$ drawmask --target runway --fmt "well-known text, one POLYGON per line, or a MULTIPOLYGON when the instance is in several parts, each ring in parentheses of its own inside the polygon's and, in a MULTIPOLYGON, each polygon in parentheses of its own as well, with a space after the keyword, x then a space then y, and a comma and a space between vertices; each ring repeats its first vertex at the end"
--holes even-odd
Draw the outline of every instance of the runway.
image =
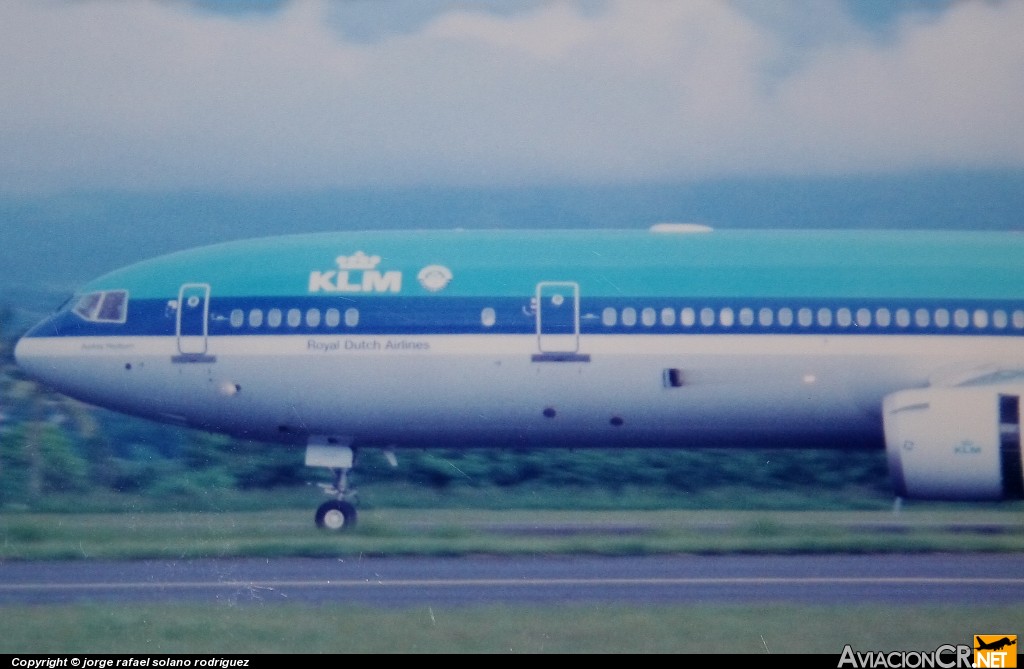
POLYGON ((183 603, 351 605, 384 607, 501 605, 546 606, 577 603, 668 605, 707 603, 742 604, 781 602, 821 605, 863 603, 910 604, 1007 604, 1024 602, 1024 560, 1013 554, 950 554, 935 555, 675 556, 629 557, 506 557, 309 559, 305 558, 114 561, 8 562, 0 564, 0 605, 114 602, 131 603, 183 603))

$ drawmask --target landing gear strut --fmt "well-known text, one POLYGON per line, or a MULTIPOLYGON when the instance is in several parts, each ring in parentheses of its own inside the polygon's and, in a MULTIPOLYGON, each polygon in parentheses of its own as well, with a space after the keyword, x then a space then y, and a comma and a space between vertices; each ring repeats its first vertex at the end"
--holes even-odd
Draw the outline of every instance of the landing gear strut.
POLYGON ((353 467, 355 456, 353 449, 347 444, 335 438, 313 437, 307 445, 306 456, 306 465, 330 468, 334 474, 334 484, 320 484, 325 492, 335 498, 320 505, 315 514, 316 527, 335 532, 343 532, 356 526, 357 514, 354 504, 356 497, 356 491, 348 486, 348 473, 353 467))

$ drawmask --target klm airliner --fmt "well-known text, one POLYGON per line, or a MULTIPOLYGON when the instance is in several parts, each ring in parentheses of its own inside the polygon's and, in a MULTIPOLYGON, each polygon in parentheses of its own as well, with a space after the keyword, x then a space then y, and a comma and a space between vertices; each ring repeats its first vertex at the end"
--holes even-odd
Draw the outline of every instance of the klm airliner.
POLYGON ((788 447, 885 448, 897 497, 972 500, 1024 497, 1019 414, 1024 387, 1024 234, 988 232, 714 230, 693 224, 662 224, 636 231, 472 231, 336 232, 231 242, 158 257, 96 279, 18 342, 15 358, 29 375, 72 397, 130 414, 230 435, 305 447, 306 464, 333 469, 335 483, 315 516, 318 526, 339 531, 356 523, 356 511, 347 477, 358 448, 445 447, 788 447))

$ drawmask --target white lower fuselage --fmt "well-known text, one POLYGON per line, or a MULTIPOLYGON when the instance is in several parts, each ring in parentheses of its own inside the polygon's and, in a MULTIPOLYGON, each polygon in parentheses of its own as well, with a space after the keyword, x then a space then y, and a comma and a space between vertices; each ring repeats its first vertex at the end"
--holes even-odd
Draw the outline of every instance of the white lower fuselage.
POLYGON ((959 384, 992 370, 1012 368, 1024 357, 1024 341, 1015 337, 888 335, 595 335, 582 337, 576 357, 539 359, 536 335, 338 335, 209 336, 204 356, 181 356, 176 337, 35 337, 21 341, 17 356, 33 375, 82 400, 151 418, 263 440, 304 444, 312 436, 333 436, 357 444, 389 446, 479 446, 542 447, 662 446, 883 447, 881 402, 888 393, 916 387, 959 384))

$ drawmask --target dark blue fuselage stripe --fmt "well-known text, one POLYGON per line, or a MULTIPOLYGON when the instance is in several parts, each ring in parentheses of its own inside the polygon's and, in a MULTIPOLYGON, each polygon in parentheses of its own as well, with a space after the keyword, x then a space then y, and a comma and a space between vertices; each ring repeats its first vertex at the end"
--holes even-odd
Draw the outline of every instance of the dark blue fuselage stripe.
MULTIPOLYGON (((702 334, 983 335, 1024 336, 1024 302, 981 300, 806 300, 778 299, 634 298, 594 297, 580 299, 579 329, 581 334, 702 334), (809 309, 814 317, 811 325, 802 325, 796 320, 800 309, 809 309), (793 323, 780 325, 778 314, 784 308, 792 311, 793 323), (886 326, 876 323, 877 310, 887 310, 892 321, 886 326), (930 313, 927 326, 915 322, 915 312, 921 308, 930 313), (870 323, 855 325, 857 311, 870 310, 870 323), (966 311, 969 323, 964 327, 953 321, 956 310, 966 311), (854 322, 841 324, 837 316, 841 308, 854 315, 854 322), (943 326, 935 323, 935 311, 945 309, 949 322, 943 326), (693 309, 693 325, 681 323, 681 310, 693 309), (897 310, 909 311, 909 325, 897 325, 897 310), (759 321, 759 310, 767 308, 773 313, 770 324, 759 321), (830 313, 830 324, 819 323, 818 312, 824 309, 830 313), (614 310, 615 319, 610 325, 604 319, 606 309, 614 310), (973 314, 983 311, 986 323, 979 327, 973 314), (672 310, 671 322, 662 321, 662 310, 672 310), (722 310, 728 310, 731 322, 723 323, 722 310), (745 311, 747 322, 741 322, 741 311, 745 311), (624 310, 634 310, 624 319, 624 310)), ((447 334, 533 334, 538 329, 533 298, 423 297, 365 296, 355 297, 309 296, 305 297, 272 297, 210 298, 208 329, 209 336, 289 334, 371 334, 424 335, 447 334), (299 326, 288 326, 286 318, 278 327, 269 326, 266 316, 271 309, 298 309, 304 314, 299 326), (344 320, 330 328, 323 317, 328 309, 358 310, 358 324, 348 327, 344 320), (257 328, 249 325, 248 313, 253 309, 263 310, 263 321, 257 328), (322 318, 316 326, 306 325, 305 312, 317 308, 322 318), (485 326, 481 316, 483 309, 494 309, 494 325, 485 326), (241 327, 232 326, 231 313, 238 309, 245 315, 241 327)), ((60 312, 31 330, 27 336, 175 336, 177 313, 168 300, 132 299, 128 306, 128 319, 124 324, 87 322, 69 311, 60 312)), ((545 327, 559 328, 574 321, 570 299, 559 306, 542 305, 545 327)))

